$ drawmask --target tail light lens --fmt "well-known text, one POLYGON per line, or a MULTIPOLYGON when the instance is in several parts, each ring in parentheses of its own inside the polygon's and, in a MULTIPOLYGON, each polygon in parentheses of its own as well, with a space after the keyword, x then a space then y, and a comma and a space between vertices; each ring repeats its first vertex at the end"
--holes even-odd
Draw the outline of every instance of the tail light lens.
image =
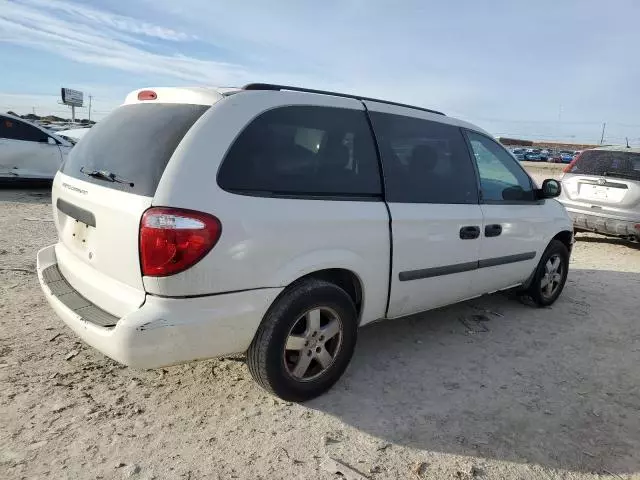
POLYGON ((222 229, 220 221, 215 217, 205 213, 189 210, 169 208, 151 208, 143 214, 140 229, 140 259, 143 276, 167 276, 181 272, 193 266, 205 256, 215 245, 220 237, 222 229))

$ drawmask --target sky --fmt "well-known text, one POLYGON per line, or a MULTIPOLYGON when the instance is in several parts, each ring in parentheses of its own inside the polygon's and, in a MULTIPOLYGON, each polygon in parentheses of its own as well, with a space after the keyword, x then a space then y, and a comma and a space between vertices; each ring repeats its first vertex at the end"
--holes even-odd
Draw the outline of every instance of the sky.
MULTIPOLYGON (((92 118, 99 120, 119 105, 130 90, 150 86, 239 86, 251 82, 269 82, 354 93, 432 108, 477 124, 497 136, 514 136, 531 139, 599 143, 605 121, 605 143, 622 143, 627 136, 632 144, 640 145, 640 27, 640 0, 483 0, 432 1, 424 0, 328 0, 320 1, 206 0, 0 0, 0 111, 70 116, 68 107, 58 104, 61 87, 75 88, 92 97, 92 118)), ((76 116, 87 117, 87 108, 78 111, 76 116)))

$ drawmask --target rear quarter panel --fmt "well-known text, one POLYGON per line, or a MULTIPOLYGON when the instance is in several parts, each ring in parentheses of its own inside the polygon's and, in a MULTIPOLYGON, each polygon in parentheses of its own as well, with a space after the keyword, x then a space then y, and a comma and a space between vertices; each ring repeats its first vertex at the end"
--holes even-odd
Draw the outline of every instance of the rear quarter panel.
POLYGON ((323 269, 340 268, 351 270, 361 281, 363 292, 362 323, 381 318, 385 315, 388 286, 390 242, 386 207, 382 201, 346 201, 272 198, 241 195, 227 192, 218 187, 216 177, 221 161, 236 137, 253 118, 271 108, 288 105, 315 105, 362 110, 362 104, 355 100, 286 92, 244 92, 224 99, 212 107, 194 126, 184 138, 165 170, 153 201, 154 206, 168 206, 205 211, 218 217, 222 225, 222 234, 218 243, 206 257, 189 270, 170 277, 158 278, 144 277, 146 291, 157 295, 176 296, 204 295, 243 290, 286 286, 304 275, 323 269))

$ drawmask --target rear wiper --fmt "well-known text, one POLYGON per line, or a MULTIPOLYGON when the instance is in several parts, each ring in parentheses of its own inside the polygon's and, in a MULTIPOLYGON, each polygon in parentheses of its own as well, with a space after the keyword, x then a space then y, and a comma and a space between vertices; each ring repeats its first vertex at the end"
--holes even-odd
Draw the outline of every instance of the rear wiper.
POLYGON ((129 185, 130 187, 134 187, 134 183, 121 178, 115 174, 106 170, 85 170, 84 166, 80 168, 80 172, 84 174, 93 178, 104 180, 111 182, 120 183, 129 185))

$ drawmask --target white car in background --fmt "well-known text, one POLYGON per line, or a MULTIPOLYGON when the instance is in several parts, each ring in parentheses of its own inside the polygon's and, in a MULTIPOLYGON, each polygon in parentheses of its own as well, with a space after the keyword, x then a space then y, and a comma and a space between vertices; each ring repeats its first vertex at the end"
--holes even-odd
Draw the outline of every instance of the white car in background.
POLYGON ((59 168, 73 146, 71 142, 45 129, 25 120, 10 114, 0 114, 0 183, 17 183, 23 181, 46 180, 52 180, 59 168))
POLYGON ((605 235, 621 237, 633 241, 640 241, 640 149, 620 146, 607 146, 579 152, 565 169, 562 179, 562 191, 559 201, 563 203, 573 222, 575 231, 590 231, 605 235))
POLYGON ((74 128, 76 129, 61 130, 56 132, 56 135, 68 141, 73 144, 77 143, 85 135, 90 131, 90 128, 74 128))

